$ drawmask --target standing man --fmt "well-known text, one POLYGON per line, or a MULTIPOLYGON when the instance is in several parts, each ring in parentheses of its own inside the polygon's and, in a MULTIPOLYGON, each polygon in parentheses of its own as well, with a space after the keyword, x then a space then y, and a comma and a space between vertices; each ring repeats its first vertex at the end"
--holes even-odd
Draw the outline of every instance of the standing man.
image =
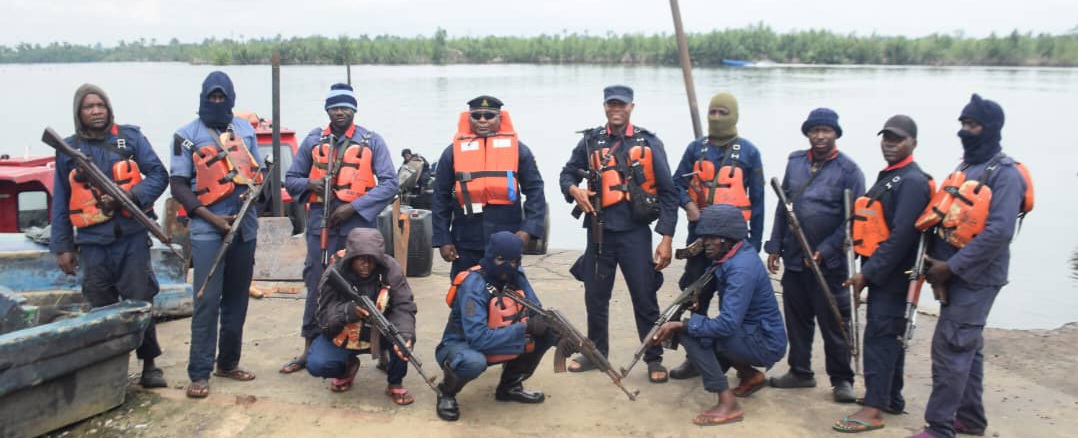
POLYGON ((906 404, 902 394, 905 351, 901 341, 905 335, 905 304, 909 281, 908 270, 914 265, 920 233, 914 227, 914 222, 929 200, 931 193, 929 178, 914 161, 913 152, 917 145, 917 126, 909 116, 895 115, 886 121, 882 130, 881 149, 887 165, 878 175, 876 183, 854 203, 853 239, 854 249, 862 258, 861 272, 853 275, 844 286, 852 286, 855 292, 854 303, 858 302, 860 293, 865 287, 869 287, 863 348, 865 391, 862 409, 836 422, 832 427, 839 432, 860 432, 884 427, 883 413, 902 413, 906 404))
POLYGON ((786 349, 787 340, 782 318, 769 277, 755 249, 745 240, 748 234, 741 208, 726 204, 709 206, 700 214, 696 231, 704 241, 704 252, 716 268, 714 276, 721 299, 719 316, 709 319, 706 314, 694 313, 687 322, 673 321, 664 324, 656 336, 655 342, 660 342, 676 334, 684 346, 689 360, 702 375, 705 390, 718 394, 718 404, 694 418, 693 423, 702 426, 725 424, 742 420, 743 413, 736 397, 747 397, 765 385, 765 374, 753 367, 769 368, 781 359, 786 349), (731 366, 737 370, 739 384, 736 388, 730 389, 725 374, 731 366))
POLYGON ((1009 264, 1009 248, 1019 214, 1031 209, 1031 185, 1017 169, 1015 161, 1004 154, 1000 143, 1005 114, 999 104, 974 94, 962 111, 959 120, 962 127, 958 133, 963 147, 963 161, 959 168, 965 173, 965 184, 973 186, 982 181, 990 190, 989 199, 980 198, 977 203, 988 202, 986 213, 980 205, 948 210, 957 217, 943 217, 943 223, 958 222, 957 230, 949 230, 933 239, 926 278, 936 288, 946 288, 947 304, 942 305, 932 344, 932 364, 933 390, 926 406, 925 419, 929 427, 915 437, 953 437, 956 433, 983 435, 987 425, 983 402, 983 329, 995 298, 1007 280, 1009 264), (979 216, 968 222, 958 216, 982 210, 979 216), (957 237, 964 234, 976 236, 967 242, 957 237), (972 224, 980 224, 981 230, 966 228, 972 224))
POLYGON ((195 291, 204 288, 202 296, 196 297, 191 322, 191 335, 188 374, 191 381, 185 393, 189 398, 205 398, 209 393, 209 378, 212 370, 215 376, 244 381, 254 380, 255 373, 239 368, 243 331, 248 305, 248 291, 252 277, 258 225, 256 209, 250 209, 244 218, 236 218, 245 195, 253 184, 261 184, 264 178, 255 132, 247 120, 232 117, 236 97, 232 81, 223 71, 213 71, 203 82, 197 119, 176 130, 171 159, 171 193, 184 207, 189 216, 195 291), (241 221, 235 237, 221 261, 216 274, 206 283, 216 255, 232 223, 237 220, 241 221))
MULTIPOLYGON (((74 159, 60 152, 56 152, 53 189, 50 246, 62 271, 69 275, 76 275, 80 252, 83 262, 82 294, 94 308, 118 302, 121 298, 151 302, 160 289, 151 266, 150 248, 152 243, 146 229, 137 221, 118 212, 120 201, 99 193, 92 187, 74 159)), ((154 218, 153 205, 168 184, 168 174, 149 142, 137 126, 116 124, 110 100, 102 89, 92 84, 84 84, 77 89, 74 98, 75 134, 65 141, 88 156, 101 171, 111 176, 136 204, 147 209, 147 214, 154 218)), ((163 371, 155 366, 154 359, 161 354, 152 319, 135 354, 143 361, 143 370, 139 382, 145 388, 167 387, 163 371)))
POLYGON ((383 138, 378 134, 354 123, 358 103, 351 86, 341 83, 333 84, 326 98, 324 108, 329 118, 328 126, 312 129, 300 146, 290 168, 286 174, 285 186, 291 197, 308 202, 307 239, 307 254, 304 265, 303 276, 307 292, 301 330, 301 335, 305 340, 303 353, 285 363, 278 372, 290 373, 303 369, 306 365, 307 353, 313 341, 321 332, 316 321, 319 292, 318 284, 329 255, 345 247, 346 238, 351 230, 360 227, 377 229, 377 216, 393 199, 397 192, 398 182, 390 154, 383 138), (328 208, 324 205, 326 178, 334 175, 332 183, 332 201, 328 208), (326 246, 322 245, 322 232, 327 233, 326 246), (328 217, 323 230, 323 218, 327 213, 328 217))
MULTIPOLYGON (((685 211, 689 222, 687 243, 691 245, 699 236, 696 230, 701 210, 709 206, 724 203, 738 207, 751 227, 747 240, 753 249, 760 251, 764 221, 764 192, 763 169, 760 153, 750 141, 738 135, 737 126, 739 115, 737 99, 731 94, 725 92, 714 95, 710 102, 708 112, 708 136, 695 140, 688 145, 675 173, 674 183, 677 190, 680 204, 685 211)), ((679 287, 683 290, 699 278, 711 262, 705 253, 701 252, 686 260, 684 273, 679 281, 679 287)), ((685 379, 699 375, 687 359, 683 364, 670 370, 670 378, 685 379)), ((706 316, 713 291, 707 288, 701 295, 693 312, 706 316)))
POLYGON ((452 263, 450 278, 455 278, 456 274, 477 264, 483 253, 488 237, 497 232, 508 231, 516 234, 526 245, 530 240, 544 235, 544 219, 547 207, 544 194, 542 177, 539 172, 533 155, 529 148, 519 141, 508 112, 501 109, 504 103, 495 97, 482 95, 467 102, 469 110, 460 114, 453 143, 445 149, 436 167, 433 207, 433 246, 438 247, 443 260, 452 263))
POLYGON ((845 234, 844 190, 849 189, 855 198, 864 194, 864 177, 858 166, 847 156, 838 150, 835 142, 842 134, 837 114, 829 108, 818 108, 811 111, 800 130, 809 139, 810 149, 790 153, 781 188, 793 206, 809 245, 815 249, 813 254, 804 254, 788 226, 782 205, 777 206, 771 237, 764 247, 768 257, 768 270, 773 274, 779 270, 780 258, 785 267, 781 282, 784 294, 783 304, 790 347, 788 358, 790 371, 781 377, 769 379, 771 386, 781 388, 816 387, 816 382, 811 365, 811 355, 815 324, 819 323, 824 345, 826 364, 835 402, 852 403, 855 399, 852 387, 854 375, 850 362, 850 349, 845 341, 843 324, 835 320, 821 289, 804 257, 813 257, 818 263, 842 315, 847 315, 850 304, 849 294, 841 285, 848 277, 843 245, 845 234))
POLYGON ((336 252, 337 261, 326 268, 320 283, 319 301, 316 319, 321 333, 313 342, 310 350, 308 371, 312 376, 332 378, 330 390, 334 392, 344 392, 351 389, 360 366, 358 355, 361 351, 370 351, 373 356, 390 355, 386 369, 388 385, 384 393, 397 405, 410 405, 415 399, 403 386, 402 382, 407 373, 408 364, 396 346, 387 338, 381 336, 365 322, 370 316, 347 292, 336 288, 333 282, 328 280, 331 270, 338 273, 361 294, 366 295, 385 315, 386 319, 398 329, 409 345, 414 344, 416 307, 413 295, 404 273, 396 260, 385 254, 383 237, 377 229, 361 227, 351 230, 346 239, 346 249, 336 252))
POLYGON ((497 401, 531 404, 542 403, 546 398, 542 392, 525 390, 522 385, 534 372, 546 351, 558 341, 554 330, 548 330, 545 321, 502 294, 515 293, 540 306, 540 302, 521 268, 522 240, 511 232, 501 231, 489 237, 485 252, 475 268, 463 272, 459 278, 455 278, 446 301, 451 309, 441 342, 436 348, 436 359, 443 369, 444 377, 440 385, 436 408, 437 416, 446 421, 456 421, 460 415, 459 405, 455 397, 467 383, 479 377, 490 365, 502 363, 502 374, 494 395, 497 401))
MULTIPOLYGON (((609 354, 609 308, 616 266, 620 266, 630 292, 639 339, 643 339, 659 316, 657 291, 664 280, 660 271, 670 264, 672 242, 677 216, 677 197, 663 145, 654 134, 629 122, 633 108, 633 89, 622 84, 604 88, 604 107, 607 125, 584 131, 584 136, 574 149, 560 176, 561 188, 567 202, 575 202, 581 211, 595 217, 597 221, 585 219, 589 243, 585 253, 572 268, 575 277, 584 281, 589 338, 604 355, 609 354), (590 173, 597 180, 589 184, 601 188, 599 194, 579 185, 583 175, 590 173), (663 237, 653 255, 650 223, 659 219, 654 231, 663 237), (593 223, 602 228, 593 229, 593 223)), ((654 344, 644 355, 651 382, 662 383, 668 380, 667 370, 662 366, 662 347, 654 344)), ((579 355, 568 368, 574 373, 596 369, 596 365, 579 355)))

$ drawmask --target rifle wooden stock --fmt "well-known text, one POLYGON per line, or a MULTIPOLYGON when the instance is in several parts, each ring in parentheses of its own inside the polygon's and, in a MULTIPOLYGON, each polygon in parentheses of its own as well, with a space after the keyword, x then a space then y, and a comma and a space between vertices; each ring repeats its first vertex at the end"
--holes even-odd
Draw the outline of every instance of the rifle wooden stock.
MULTIPOLYGON (((200 287, 196 295, 200 299, 206 287, 217 271, 228 250, 233 242, 236 235, 245 217, 254 203, 271 180, 267 177, 263 179, 263 183, 252 187, 248 189, 247 196, 240 208, 228 231, 223 238, 212 265, 209 272, 200 287)), ((276 163, 271 163, 269 170, 270 173, 276 167, 276 163)))
POLYGON ((848 347, 853 348, 851 340, 841 313, 838 308, 837 302, 826 281, 818 264, 813 256, 813 252, 804 234, 800 223, 794 211, 793 206, 788 200, 777 178, 773 177, 769 182, 779 199, 790 230, 796 239, 813 274, 828 304, 829 309, 839 326, 848 347))
MULTIPOLYGON (((653 344, 652 340, 662 326, 668 322, 680 319, 683 313, 691 307, 699 298, 700 293, 711 281, 718 266, 713 264, 706 269, 703 275, 682 291, 672 304, 666 308, 634 352, 632 361, 625 367, 620 370, 622 377, 626 377, 643 356, 649 347, 653 344)), ((669 345, 664 345, 671 349, 677 349, 677 342, 672 339, 669 345)))
POLYGON ((91 158, 70 145, 50 127, 46 127, 41 138, 44 143, 75 160, 94 188, 110 196, 120 202, 123 209, 127 211, 130 215, 160 241, 168 246, 172 252, 183 258, 171 245, 171 239, 158 225, 155 221, 148 217, 142 209, 109 177, 96 166, 91 158))
POLYGON ((329 155, 327 162, 327 173, 324 178, 322 199, 323 207, 323 215, 321 221, 320 241, 321 259, 322 268, 325 269, 329 264, 331 251, 329 248, 329 234, 330 232, 328 223, 330 215, 333 213, 332 206, 334 195, 333 184, 339 172, 345 154, 345 150, 338 151, 338 141, 330 140, 329 155))
MULTIPOLYGON (((851 299, 848 323, 848 336, 852 343, 850 348, 851 356, 856 374, 861 374, 859 316, 855 296, 858 292, 851 283, 847 288, 851 299)), ((845 217, 844 227, 845 231, 844 250, 847 261, 848 274, 851 278, 858 272, 856 262, 852 232, 853 224, 853 205, 852 194, 849 189, 845 189, 843 194, 845 217)))
POLYGON ((617 387, 627 395, 630 400, 635 401, 639 391, 629 391, 623 384, 621 376, 616 372, 605 356, 600 353, 592 341, 582 334, 556 309, 545 309, 514 292, 508 291, 502 295, 522 305, 533 313, 532 317, 540 317, 545 319, 552 330, 559 334, 560 338, 555 353, 554 367, 556 373, 566 372, 565 360, 574 353, 580 353, 599 369, 605 373, 617 387))
MULTIPOLYGON (((408 346, 407 341, 396 326, 389 321, 370 298, 362 294, 335 269, 331 268, 327 270, 329 277, 329 283, 333 288, 345 293, 352 299, 354 303, 368 313, 366 321, 383 336, 390 340, 419 374, 424 381, 436 394, 441 395, 441 392, 434 383, 434 377, 429 377, 424 371, 421 359, 416 355, 413 349, 408 346)), ((379 346, 371 345, 372 353, 379 346)))

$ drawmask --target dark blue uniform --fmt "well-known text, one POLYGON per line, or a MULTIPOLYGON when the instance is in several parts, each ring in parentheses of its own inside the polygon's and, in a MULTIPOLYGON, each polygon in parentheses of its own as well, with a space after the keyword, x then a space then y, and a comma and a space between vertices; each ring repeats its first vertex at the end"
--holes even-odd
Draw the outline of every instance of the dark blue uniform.
MULTIPOLYGON (((456 375, 461 386, 482 374, 488 367, 486 355, 497 355, 520 354, 515 358, 504 363, 502 381, 516 377, 522 381, 531 376, 545 352, 557 342, 556 334, 550 329, 541 339, 536 339, 533 351, 524 353, 528 339, 525 334, 527 324, 519 322, 495 329, 488 326, 489 302, 493 297, 488 290, 485 276, 481 271, 469 274, 458 288, 441 341, 435 351, 437 361, 456 375)), ((521 269, 518 278, 518 287, 529 301, 542 305, 521 269)))
MULTIPOLYGON (((79 166, 76 161, 65 154, 57 152, 53 188, 50 249, 55 254, 79 251, 83 273, 82 293, 94 308, 118 302, 121 298, 151 302, 160 289, 151 267, 150 248, 152 243, 146 229, 135 220, 117 213, 110 219, 102 223, 80 229, 74 234, 69 214, 69 200, 71 192, 69 173, 79 166)), ((104 174, 111 177, 113 164, 129 157, 135 161, 145 179, 131 188, 132 201, 141 206, 152 206, 168 184, 168 173, 145 137, 136 126, 120 125, 117 137, 110 133, 102 140, 88 140, 78 136, 67 137, 67 143, 87 155, 104 174)), ((161 354, 152 320, 146 330, 143 342, 136 351, 139 359, 153 359, 161 354)), ((151 210, 147 215, 155 217, 151 210)))
MULTIPOLYGON (((864 177, 857 165, 843 153, 836 151, 834 156, 816 164, 811 163, 809 150, 802 150, 790 154, 781 187, 792 204, 810 246, 821 253, 823 260, 820 267, 842 314, 847 316, 850 304, 849 292, 840 285, 848 278, 843 246, 845 235, 843 226, 845 220, 843 192, 847 188, 855 198, 864 193, 864 177)), ((771 236, 764 249, 769 254, 781 254, 784 267, 782 281, 784 310, 790 347, 788 361, 792 373, 801 378, 811 378, 814 374, 811 367, 811 351, 816 321, 820 326, 826 358, 826 369, 833 387, 841 382, 853 383, 854 374, 850 365, 850 351, 844 340, 842 325, 834 317, 810 269, 804 266, 802 250, 789 229, 783 206, 778 205, 771 236)))
MULTIPOLYGON (((765 194, 761 156, 754 144, 742 137, 737 138, 726 147, 716 147, 709 144, 708 137, 703 137, 690 143, 686 149, 674 175, 674 182, 678 196, 679 205, 684 206, 691 201, 688 191, 694 164, 702 157, 715 164, 716 169, 724 165, 724 161, 731 160, 742 170, 743 184, 748 194, 751 206, 751 217, 749 223, 749 236, 747 240, 753 248, 761 248, 764 223, 764 200, 765 194), (733 143, 739 145, 736 160, 731 152, 726 158, 733 143)), ((684 273, 679 281, 679 287, 683 290, 699 278, 712 261, 702 252, 686 260, 684 273)), ((693 312, 706 315, 713 292, 709 289, 699 297, 698 307, 693 312)), ((690 244, 699 237, 696 233, 696 222, 689 222, 687 244, 690 244)), ((701 204, 698 208, 702 209, 707 206, 701 204)))
POLYGON ((745 240, 730 251, 737 251, 714 272, 715 282, 721 299, 719 316, 710 319, 705 315, 694 313, 686 325, 686 332, 678 334, 689 359, 700 373, 707 391, 717 393, 725 391, 729 386, 724 373, 735 363, 768 368, 781 359, 786 350, 787 337, 769 276, 755 249, 745 240))
MULTIPOLYGON (((596 245, 592 245, 591 217, 584 217, 583 226, 588 229, 588 246, 583 257, 579 259, 573 269, 574 275, 585 283, 585 300, 588 324, 588 337, 605 356, 609 350, 609 304, 613 286, 615 269, 619 265, 629 289, 633 306, 638 335, 642 340, 660 315, 656 294, 663 281, 662 273, 655 270, 652 258, 652 237, 649 224, 636 222, 632 218, 631 207, 627 201, 603 208, 603 232, 602 255, 597 258, 596 245)), ((663 144, 653 133, 629 124, 623 134, 611 134, 603 127, 587 131, 573 151, 560 176, 560 187, 567 201, 571 203, 573 199, 569 194, 569 188, 580 183, 582 179, 578 171, 589 169, 588 154, 600 147, 615 147, 614 153, 620 163, 628 161, 628 150, 635 145, 648 145, 652 152, 654 175, 658 191, 660 214, 654 232, 667 237, 674 234, 677 216, 677 198, 663 144)), ((645 362, 662 362, 662 346, 655 345, 648 349, 644 357, 645 362)))
MULTIPOLYGON (((941 437, 954 437, 953 423, 956 419, 968 428, 983 430, 987 425, 982 398, 983 392, 983 329, 995 298, 1007 280, 1010 256, 1009 245, 1014 234, 1019 210, 1025 189, 1025 182, 1010 158, 1002 158, 986 183, 993 193, 984 230, 960 250, 937 238, 933 239, 931 254, 934 258, 946 261, 954 274, 948 285, 949 305, 941 307, 940 317, 932 341, 932 362, 933 390, 926 407, 925 419, 929 426, 928 432, 941 437)), ((982 180, 989 162, 964 166, 967 180, 982 180)))
MULTIPOLYGON (((192 328, 188 370, 191 381, 208 379, 216 358, 218 369, 231 370, 238 366, 242 347, 242 336, 248 305, 248 291, 252 277, 258 226, 257 209, 251 208, 244 218, 236 218, 242 222, 235 237, 212 280, 206 285, 201 298, 196 298, 191 323, 192 328)), ((195 289, 199 289, 205 283, 215 257, 223 241, 224 235, 210 223, 195 214, 189 214, 195 289)), ((172 177, 188 177, 192 191, 197 185, 191 150, 181 147, 174 149, 170 164, 172 177)), ((176 130, 177 134, 197 145, 214 144, 218 131, 208 128, 201 120, 197 119, 176 130)), ((219 216, 237 215, 243 202, 240 196, 248 190, 246 186, 237 184, 232 194, 211 205, 202 207, 219 216)), ((246 119, 233 118, 231 125, 237 137, 241 138, 258 164, 263 165, 254 130, 246 119)))
POLYGON ((518 163, 516 177, 521 192, 526 197, 522 203, 518 197, 516 202, 510 205, 485 205, 481 213, 467 216, 457 199, 454 190, 455 181, 452 144, 445 149, 436 166, 433 200, 432 221, 433 230, 432 245, 436 248, 449 244, 455 245, 459 258, 453 262, 450 277, 477 264, 483 255, 488 236, 501 231, 515 232, 520 231, 527 232, 533 240, 544 235, 544 220, 547 210, 542 177, 537 168, 534 156, 530 150, 523 142, 519 142, 518 163))
POLYGON ((861 272, 868 283, 867 320, 863 337, 863 357, 866 391, 863 405, 887 411, 902 412, 906 404, 902 395, 905 352, 901 344, 905 331, 905 301, 910 276, 905 272, 912 267, 915 261, 919 232, 912 226, 930 199, 928 179, 916 163, 912 162, 897 168, 889 167, 879 173, 876 184, 868 191, 868 196, 875 198, 881 205, 890 235, 869 258, 863 258, 861 272))
MULTIPOLYGON (((377 179, 377 186, 350 203, 356 212, 349 220, 337 225, 329 234, 328 251, 332 254, 345 247, 346 237, 351 230, 357 228, 377 228, 377 216, 394 197, 398 187, 397 175, 385 142, 379 134, 357 125, 350 141, 336 147, 339 154, 350 145, 367 143, 372 153, 372 171, 377 179)), ((302 321, 301 334, 306 340, 316 338, 321 334, 315 319, 319 293, 318 284, 323 272, 321 261, 321 243, 320 239, 324 209, 323 203, 309 204, 306 238, 307 249, 303 272, 303 279, 308 292, 302 321)), ((331 140, 322 137, 322 128, 312 129, 300 146, 290 168, 286 173, 285 188, 299 202, 305 202, 311 194, 307 186, 313 161, 312 149, 331 140)), ((342 202, 335 197, 330 208, 330 215, 342 202)))

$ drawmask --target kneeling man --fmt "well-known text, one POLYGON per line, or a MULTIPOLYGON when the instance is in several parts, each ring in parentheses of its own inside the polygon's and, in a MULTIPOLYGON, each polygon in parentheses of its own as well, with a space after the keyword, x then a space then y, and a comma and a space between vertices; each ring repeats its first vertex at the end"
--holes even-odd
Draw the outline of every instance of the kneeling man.
POLYGON ((718 394, 718 403, 695 418, 693 422, 698 425, 717 425, 740 421, 743 413, 735 397, 746 397, 765 385, 764 373, 753 367, 769 368, 783 357, 787 344, 784 325, 765 266, 750 243, 746 242, 747 228, 740 209, 729 205, 719 204, 707 208, 702 212, 695 231, 704 241, 706 254, 717 267, 714 271, 716 294, 720 299, 719 314, 714 318, 695 313, 685 322, 669 322, 663 325, 653 340, 658 343, 675 335, 685 348, 688 359, 700 373, 706 390, 718 394), (730 367, 736 368, 740 380, 739 386, 733 389, 729 387, 725 374, 730 367))

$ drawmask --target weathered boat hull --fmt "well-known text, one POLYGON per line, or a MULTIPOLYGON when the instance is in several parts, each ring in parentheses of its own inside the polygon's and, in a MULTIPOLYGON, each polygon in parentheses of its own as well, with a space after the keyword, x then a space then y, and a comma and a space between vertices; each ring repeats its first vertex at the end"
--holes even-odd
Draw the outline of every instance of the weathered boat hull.
MULTIPOLYGON (((56 309, 73 306, 85 302, 81 294, 81 273, 75 276, 65 275, 56 265, 55 258, 46 246, 32 242, 21 233, 1 233, 0 238, 0 265, 5 266, 0 272, 0 286, 5 286, 26 298, 29 304, 39 306, 44 314, 54 314, 56 309)), ((191 315, 193 308, 193 288, 186 280, 185 262, 159 242, 154 241, 155 245, 151 250, 152 266, 161 289, 153 302, 153 312, 154 316, 179 317, 191 315)))
POLYGON ((36 436, 94 415, 122 404, 127 386, 128 353, 142 343, 144 332, 151 320, 151 306, 144 302, 125 301, 94 310, 81 316, 0 335, 0 436, 17 438, 36 436))

